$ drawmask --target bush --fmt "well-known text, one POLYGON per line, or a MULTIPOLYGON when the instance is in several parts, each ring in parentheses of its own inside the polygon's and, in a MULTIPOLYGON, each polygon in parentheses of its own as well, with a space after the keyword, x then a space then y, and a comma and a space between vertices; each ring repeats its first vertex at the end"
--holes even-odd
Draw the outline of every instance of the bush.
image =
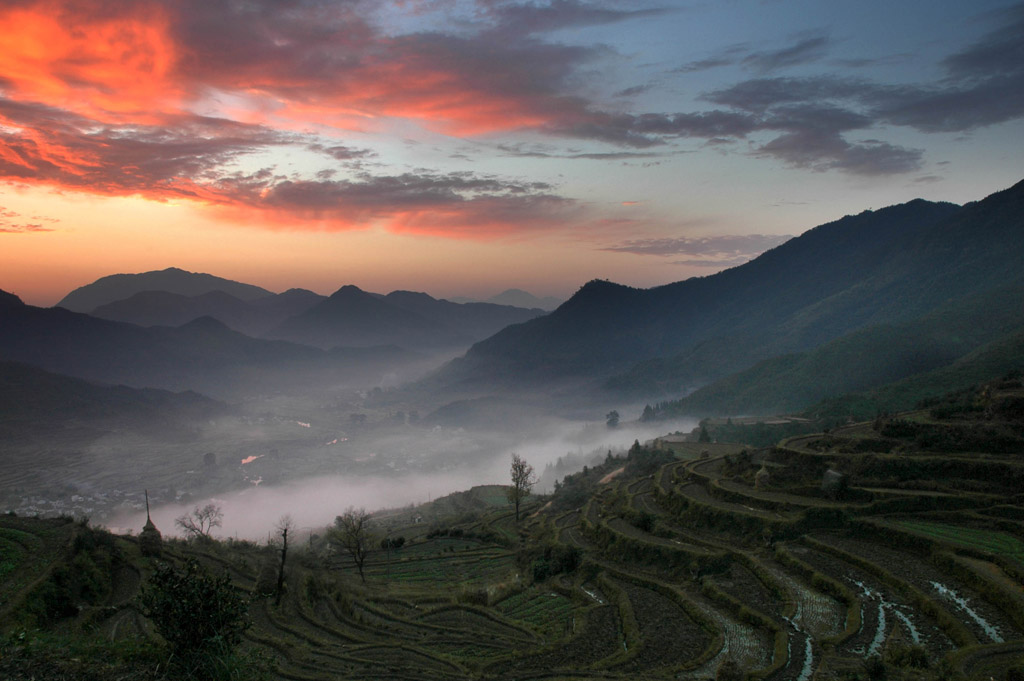
POLYGON ((896 645, 886 651, 885 661, 891 665, 902 668, 911 667, 921 669, 927 668, 929 664, 927 651, 922 645, 896 645))
POLYGON ((182 571, 166 563, 158 564, 140 598, 143 612, 153 623, 169 645, 179 667, 188 675, 200 678, 233 678, 240 670, 231 650, 240 640, 241 634, 252 625, 247 615, 248 603, 232 587, 227 574, 215 577, 206 572, 195 559, 188 559, 182 571))
POLYGON ((558 574, 574 572, 581 564, 582 556, 578 548, 561 545, 547 545, 541 550, 534 549, 526 551, 521 558, 529 560, 535 556, 530 565, 533 581, 540 582, 558 574))

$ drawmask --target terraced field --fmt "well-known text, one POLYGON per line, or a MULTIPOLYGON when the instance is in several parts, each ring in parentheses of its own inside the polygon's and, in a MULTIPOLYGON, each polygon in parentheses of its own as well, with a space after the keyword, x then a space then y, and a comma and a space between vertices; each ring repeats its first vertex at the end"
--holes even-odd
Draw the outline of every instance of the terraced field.
MULTIPOLYGON (((676 446, 683 459, 666 461, 666 449, 640 447, 565 480, 564 491, 581 484, 589 491, 585 503, 560 504, 560 496, 532 501, 518 524, 495 490, 471 513, 447 517, 438 511, 382 514, 376 521, 409 541, 389 553, 372 544, 363 582, 351 560, 324 540, 291 550, 281 603, 258 592, 279 557, 275 548, 243 542, 167 543, 163 559, 176 563, 192 556, 214 572, 227 574, 238 591, 253 595, 245 647, 273 657, 273 677, 285 679, 687 679, 735 678, 784 680, 869 679, 1020 679, 1024 664, 1024 495, 1006 489, 1024 463, 1024 452, 931 451, 920 442, 945 442, 946 428, 965 433, 963 419, 949 421, 920 415, 900 421, 860 424, 754 451, 733 444, 709 453, 676 446), (429 529, 413 523, 414 516, 437 518, 429 529)), ((155 636, 133 599, 154 568, 131 537, 102 540, 78 523, 0 518, 0 620, 9 634, 14 626, 48 626, 58 619, 63 631, 97 631, 114 640, 155 636), (66 580, 66 568, 87 560, 107 582, 70 594, 75 607, 51 612, 47 594, 66 580), (108 545, 110 561, 96 552, 108 545)), ((1004 429, 1024 434, 1024 424, 1010 423, 1004 429)))

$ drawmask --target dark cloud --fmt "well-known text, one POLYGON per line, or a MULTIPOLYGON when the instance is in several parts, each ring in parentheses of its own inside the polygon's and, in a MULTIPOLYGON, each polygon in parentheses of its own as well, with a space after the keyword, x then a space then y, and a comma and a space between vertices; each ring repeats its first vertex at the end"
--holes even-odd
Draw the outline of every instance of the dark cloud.
POLYGON ((613 95, 617 97, 631 97, 645 92, 651 89, 651 85, 639 85, 620 90, 613 95))
POLYGON ((743 112, 717 111, 671 114, 610 114, 598 111, 587 111, 579 118, 565 123, 550 125, 543 130, 549 134, 606 141, 617 145, 643 149, 665 144, 668 139, 683 137, 710 138, 717 137, 742 137, 763 127, 762 121, 743 112))
POLYGON ((744 66, 758 72, 764 73, 817 61, 826 55, 831 41, 827 36, 820 35, 803 38, 796 44, 777 50, 751 53, 743 58, 740 63, 744 66))
POLYGON ((859 175, 885 175, 907 173, 920 169, 923 152, 875 140, 853 143, 849 142, 837 133, 828 131, 800 131, 780 136, 757 148, 755 155, 775 157, 792 167, 805 168, 817 171, 838 170, 859 175))
POLYGON ((409 173, 391 176, 376 176, 364 175, 354 180, 320 181, 280 181, 265 186, 260 182, 250 183, 248 189, 259 188, 260 202, 268 206, 318 210, 338 208, 365 207, 399 210, 409 207, 426 207, 456 204, 477 199, 511 199, 519 197, 557 199, 548 192, 552 186, 542 182, 524 183, 503 180, 492 176, 484 176, 462 172, 441 175, 409 173))
POLYGON ((56 218, 36 216, 26 217, 15 211, 0 207, 0 233, 17 234, 56 231, 52 225, 60 221, 56 218))
POLYGON ((332 145, 328 146, 320 143, 314 143, 307 146, 310 151, 321 153, 334 159, 340 161, 358 160, 376 156, 376 153, 368 149, 361 149, 340 145, 332 145))
POLYGON ((774 50, 754 50, 748 44, 734 45, 715 55, 688 63, 674 70, 678 73, 692 73, 725 66, 738 65, 755 72, 766 73, 817 61, 826 56, 831 45, 831 40, 827 35, 816 34, 802 36, 793 44, 774 50))
POLYGON ((752 113, 764 114, 779 105, 815 104, 819 105, 840 100, 855 99, 877 91, 877 87, 866 81, 848 78, 819 76, 802 78, 782 77, 750 79, 725 88, 707 93, 701 97, 706 101, 752 113))
MULTIPOLYGON (((361 171, 346 179, 337 179, 337 169, 325 169, 310 179, 285 175, 270 167, 248 172, 233 169, 240 157, 269 148, 294 145, 344 160, 365 158, 366 151, 309 141, 305 138, 223 120, 199 117, 168 119, 169 126, 102 126, 82 116, 42 106, 33 106, 0 99, 0 120, 18 124, 20 131, 0 129, 0 178, 21 179, 115 195, 135 194, 158 200, 180 197, 196 198, 210 204, 298 217, 335 221, 347 227, 385 217, 404 230, 424 228, 470 232, 475 224, 486 230, 511 229, 503 220, 519 220, 522 227, 548 225, 574 207, 573 202, 556 195, 550 184, 465 172, 442 174, 421 171, 395 175, 374 175, 361 171), (439 212, 433 219, 424 214, 431 211, 439 212)), ((0 229, 6 232, 48 231, 46 225, 19 222, 13 212, 0 213, 0 229)))
POLYGON ((1006 77, 1019 77, 1024 67, 1024 2, 1002 10, 993 17, 1000 27, 986 35, 983 39, 966 49, 947 58, 943 62, 951 77, 961 79, 983 79, 1006 77))
POLYGON ((485 236, 505 233, 517 229, 534 229, 556 226, 579 209, 574 202, 555 194, 551 185, 541 182, 525 182, 466 172, 440 174, 423 171, 392 175, 373 175, 361 173, 350 179, 290 179, 243 176, 223 179, 217 186, 237 204, 264 214, 322 221, 345 228, 384 219, 394 231, 425 231, 436 234, 485 236))
POLYGON ((78 115, 44 106, 24 104, 0 98, 0 119, 18 127, 0 130, 3 152, 0 156, 0 177, 50 182, 58 185, 114 194, 135 192, 174 195, 196 196, 201 185, 219 177, 224 166, 242 156, 267 147, 286 143, 292 138, 257 126, 249 126, 231 121, 193 116, 168 118, 168 126, 104 126, 78 115))
POLYGON ((863 102, 868 105, 879 122, 910 127, 923 132, 964 132, 1024 117, 1024 64, 1016 74, 995 76, 964 85, 958 84, 928 87, 893 87, 879 88, 863 97, 863 102))
POLYGON ((907 53, 897 53, 899 54, 888 55, 880 57, 866 58, 833 59, 831 63, 846 68, 867 68, 883 66, 892 66, 911 59, 914 55, 907 53))
MULTIPOLYGON (((821 171, 834 170, 863 175, 887 175, 913 172, 922 168, 923 152, 877 139, 849 140, 846 135, 855 130, 870 130, 885 125, 906 127, 922 132, 964 132, 1024 117, 1024 5, 1018 5, 1001 15, 1008 21, 964 50, 945 59, 946 77, 934 83, 891 85, 861 79, 821 76, 800 78, 780 77, 751 79, 704 95, 704 100, 724 108, 719 113, 741 112, 750 118, 750 131, 774 131, 783 133, 753 149, 756 155, 776 158, 791 166, 821 171)), ((723 132, 716 137, 729 139, 744 135, 723 132)))
POLYGON ((738 60, 734 57, 728 56, 720 56, 718 57, 712 57, 687 63, 682 66, 672 70, 678 73, 688 73, 697 72, 734 64, 738 60))
POLYGON ((661 152, 632 152, 628 151, 606 152, 583 152, 570 150, 565 152, 556 151, 550 148, 533 145, 528 146, 519 144, 499 144, 495 148, 505 155, 514 157, 535 158, 577 159, 594 160, 624 160, 643 159, 661 157, 668 154, 661 152))
POLYGON ((1024 4, 1019 4, 1001 14, 1008 23, 992 31, 964 50, 943 60, 947 75, 943 80, 928 84, 887 85, 860 79, 832 77, 786 78, 782 77, 753 79, 705 95, 704 99, 715 104, 763 115, 775 113, 780 106, 827 104, 835 108, 846 108, 850 116, 859 116, 870 125, 886 124, 904 126, 924 132, 961 132, 1024 117, 1024 4))
POLYGON ((658 8, 629 10, 613 9, 575 0, 552 0, 546 4, 510 2, 489 2, 491 15, 497 23, 492 32, 509 37, 522 36, 568 28, 616 23, 631 19, 663 14, 667 10, 658 8))
POLYGON ((677 261, 681 264, 705 264, 709 266, 716 266, 734 264, 748 260, 792 238, 790 235, 771 235, 751 234, 749 235, 726 235, 703 237, 662 238, 630 240, 614 246, 607 247, 601 250, 647 255, 664 256, 679 255, 692 256, 689 260, 677 261))

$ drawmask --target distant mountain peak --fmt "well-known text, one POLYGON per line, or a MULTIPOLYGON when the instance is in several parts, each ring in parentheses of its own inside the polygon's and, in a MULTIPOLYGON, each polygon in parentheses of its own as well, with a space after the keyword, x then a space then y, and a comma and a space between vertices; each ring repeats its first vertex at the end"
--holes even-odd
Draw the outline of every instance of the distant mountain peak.
POLYGON ((603 291, 618 289, 627 289, 631 287, 604 279, 592 279, 583 285, 578 292, 603 291))
POLYGON ((209 315, 204 315, 180 326, 179 328, 188 329, 219 332, 224 331, 236 333, 221 321, 209 315))
POLYGON ((2 290, 0 290, 0 307, 7 307, 24 306, 24 302, 16 295, 2 290))
POLYGON ((203 273, 194 273, 175 267, 170 267, 163 270, 131 274, 124 273, 105 276, 87 285, 77 288, 62 299, 56 306, 79 312, 90 313, 100 306, 119 301, 145 291, 162 291, 189 297, 193 297, 220 290, 246 303, 275 294, 260 287, 203 273))
POLYGON ((403 290, 396 290, 386 295, 385 298, 410 299, 425 301, 435 300, 433 297, 426 293, 403 290))
POLYGON ((510 288, 495 296, 489 298, 486 302, 494 304, 507 305, 530 309, 536 309, 551 310, 557 307, 564 301, 561 299, 550 297, 539 298, 528 292, 517 288, 510 288))
POLYGON ((639 289, 607 280, 597 279, 593 279, 585 284, 569 299, 568 303, 598 299, 605 299, 611 296, 619 296, 626 293, 641 291, 639 289))
POLYGON ((357 295, 367 295, 367 292, 355 285, 351 284, 346 284, 341 287, 330 296, 330 298, 357 295))

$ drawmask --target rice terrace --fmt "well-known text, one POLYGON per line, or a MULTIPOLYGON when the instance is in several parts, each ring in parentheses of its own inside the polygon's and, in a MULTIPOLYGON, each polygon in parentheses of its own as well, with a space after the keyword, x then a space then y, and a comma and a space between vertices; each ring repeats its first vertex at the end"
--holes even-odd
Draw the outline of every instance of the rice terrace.
POLYGON ((375 513, 370 520, 374 543, 361 566, 331 541, 331 530, 293 538, 279 596, 275 585, 282 545, 206 539, 162 541, 161 558, 147 557, 143 535, 116 536, 71 518, 41 519, 4 515, 0 521, 0 616, 6 637, 0 667, 3 678, 163 678, 159 638, 140 596, 159 565, 195 565, 222 578, 248 605, 249 626, 241 635, 242 664, 228 678, 356 679, 1020 679, 1024 668, 1024 392, 1016 377, 928 401, 923 409, 786 439, 766 449, 672 437, 640 444, 559 481, 554 494, 528 496, 518 523, 502 486, 482 486, 419 506, 375 513))

